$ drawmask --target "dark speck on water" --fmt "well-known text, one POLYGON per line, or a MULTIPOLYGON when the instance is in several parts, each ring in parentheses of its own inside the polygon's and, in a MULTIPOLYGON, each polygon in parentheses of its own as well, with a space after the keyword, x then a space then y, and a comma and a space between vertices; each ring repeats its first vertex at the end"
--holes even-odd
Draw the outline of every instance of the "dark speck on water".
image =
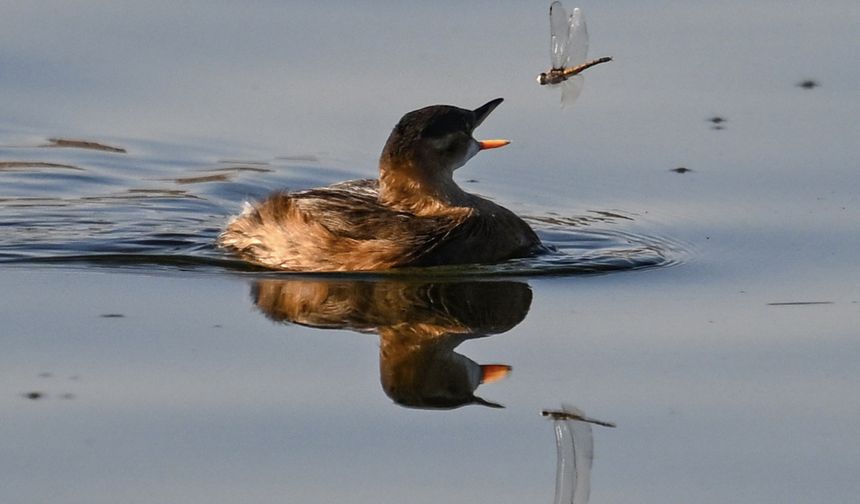
POLYGON ((804 89, 810 90, 820 86, 820 83, 814 80, 809 79, 801 81, 796 85, 804 89))
POLYGON ((670 170, 670 171, 681 174, 687 173, 692 171, 694 170, 684 167, 679 167, 675 168, 670 170))
POLYGON ((711 129, 715 130, 719 130, 726 129, 724 125, 728 120, 721 116, 714 116, 706 120, 712 124, 711 129))
POLYGON ((41 399, 45 397, 45 395, 43 392, 35 391, 25 393, 21 395, 26 398, 32 400, 37 400, 41 399))
POLYGON ((103 314, 99 316, 102 318, 124 318, 125 316, 124 314, 116 313, 106 313, 108 314, 103 314))

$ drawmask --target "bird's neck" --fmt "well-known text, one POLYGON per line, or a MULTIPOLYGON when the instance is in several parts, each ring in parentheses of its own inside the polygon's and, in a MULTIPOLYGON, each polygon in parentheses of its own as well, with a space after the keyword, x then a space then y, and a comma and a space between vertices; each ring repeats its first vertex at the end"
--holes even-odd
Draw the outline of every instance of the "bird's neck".
POLYGON ((469 195, 454 182, 451 171, 438 167, 419 167, 410 162, 400 162, 396 166, 389 162, 380 162, 379 202, 394 209, 422 216, 439 215, 462 212, 470 200, 469 195))

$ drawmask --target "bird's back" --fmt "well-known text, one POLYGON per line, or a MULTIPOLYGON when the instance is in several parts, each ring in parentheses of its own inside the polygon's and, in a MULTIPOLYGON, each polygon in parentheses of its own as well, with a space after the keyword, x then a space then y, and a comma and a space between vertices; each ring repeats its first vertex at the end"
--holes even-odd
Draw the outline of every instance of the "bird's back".
POLYGON ((230 223, 218 240, 218 245, 232 250, 245 260, 265 267, 301 271, 347 271, 378 270, 414 264, 436 247, 467 218, 467 211, 437 216, 419 216, 394 210, 378 202, 378 182, 374 180, 360 180, 341 183, 332 186, 293 193, 276 193, 257 205, 250 206, 230 223))

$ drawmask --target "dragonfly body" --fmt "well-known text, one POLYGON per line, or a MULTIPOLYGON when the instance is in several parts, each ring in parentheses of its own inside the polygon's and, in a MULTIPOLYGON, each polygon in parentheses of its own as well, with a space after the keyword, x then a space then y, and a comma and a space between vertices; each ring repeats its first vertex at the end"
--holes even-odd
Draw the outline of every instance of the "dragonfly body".
POLYGON ((583 71, 595 65, 611 61, 612 57, 601 57, 573 67, 563 68, 554 68, 542 73, 538 77, 538 83, 542 85, 553 85, 560 84, 571 77, 579 74, 583 71))

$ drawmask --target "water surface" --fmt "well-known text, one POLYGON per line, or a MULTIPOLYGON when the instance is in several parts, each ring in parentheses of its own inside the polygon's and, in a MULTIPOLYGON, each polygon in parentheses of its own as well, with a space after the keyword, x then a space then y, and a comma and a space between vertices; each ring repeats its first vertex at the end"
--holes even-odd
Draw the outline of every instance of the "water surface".
POLYGON ((555 480, 554 428, 539 412, 568 402, 619 427, 595 430, 590 502, 852 502, 860 490, 853 473, 860 449, 858 382, 860 183, 857 167, 858 66, 852 64, 860 8, 852 2, 830 2, 826 8, 771 2, 703 6, 673 1, 656 3, 585 3, 593 55, 612 55, 615 61, 591 70, 578 103, 562 111, 556 95, 533 82, 548 63, 548 3, 454 4, 189 4, 21 3, 5 8, 0 23, 0 314, 0 382, 0 502, 476 502, 552 502, 555 480), (456 174, 458 182, 526 216, 558 254, 491 267, 351 276, 299 276, 250 270, 211 245, 230 215, 277 187, 297 189, 374 176, 376 159, 389 130, 404 112, 438 102, 473 108, 499 95, 506 100, 477 131, 484 138, 511 138, 511 146, 478 155, 456 174), (482 364, 499 375, 493 383, 474 384, 482 364))

